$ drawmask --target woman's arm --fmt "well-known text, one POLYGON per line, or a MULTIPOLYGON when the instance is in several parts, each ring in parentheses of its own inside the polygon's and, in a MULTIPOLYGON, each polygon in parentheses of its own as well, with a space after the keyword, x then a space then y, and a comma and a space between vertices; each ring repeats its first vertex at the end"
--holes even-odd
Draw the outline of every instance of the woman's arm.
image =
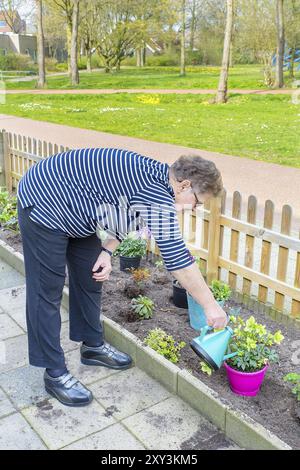
POLYGON ((203 307, 207 319, 207 323, 215 328, 222 328, 226 326, 227 322, 227 315, 214 298, 213 295, 205 281, 196 263, 182 269, 171 271, 171 272, 181 285, 194 299, 198 303, 203 307))

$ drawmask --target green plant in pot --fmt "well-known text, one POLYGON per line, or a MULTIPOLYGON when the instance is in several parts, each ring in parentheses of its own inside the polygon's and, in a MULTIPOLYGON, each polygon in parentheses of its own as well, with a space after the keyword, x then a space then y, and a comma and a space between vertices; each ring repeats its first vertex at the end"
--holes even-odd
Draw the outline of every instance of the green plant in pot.
POLYGON ((132 299, 131 303, 131 307, 134 312, 139 318, 140 319, 151 319, 153 314, 154 307, 154 303, 150 298, 145 296, 140 295, 136 298, 132 299))
POLYGON ((237 394, 245 396, 256 396, 259 391, 266 372, 270 364, 278 362, 279 358, 276 348, 284 338, 280 330, 273 334, 266 330, 266 326, 256 322, 255 318, 252 316, 246 320, 240 317, 230 316, 230 321, 233 326, 233 334, 229 344, 230 352, 239 352, 236 356, 226 360, 224 364, 232 391, 237 394))
POLYGON ((163 330, 159 328, 157 328, 150 331, 144 341, 147 345, 173 363, 177 363, 180 358, 180 352, 183 347, 185 347, 186 343, 182 341, 176 342, 174 338, 163 330))
POLYGON ((120 271, 128 271, 132 268, 139 268, 142 257, 146 255, 147 242, 146 240, 133 234, 131 234, 122 241, 118 247, 114 252, 114 257, 119 255, 120 259, 120 271))
MULTIPOLYGON (((206 318, 203 307, 195 301, 191 295, 187 292, 188 310, 191 327, 197 331, 200 331, 203 327, 207 325, 206 318)), ((231 290, 229 286, 225 283, 219 280, 213 280, 209 287, 216 301, 223 307, 226 301, 230 298, 231 294, 231 290)))

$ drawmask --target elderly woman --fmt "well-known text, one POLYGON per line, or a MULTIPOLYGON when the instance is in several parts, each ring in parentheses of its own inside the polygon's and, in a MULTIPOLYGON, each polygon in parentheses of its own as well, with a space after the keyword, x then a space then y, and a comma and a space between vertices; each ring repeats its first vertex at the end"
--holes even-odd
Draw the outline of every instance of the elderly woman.
POLYGON ((181 236, 175 210, 186 205, 193 208, 207 199, 218 195, 222 189, 222 178, 214 163, 197 156, 182 156, 170 166, 148 157, 130 151, 107 148, 85 148, 59 153, 45 159, 30 168, 20 181, 18 188, 18 210, 20 227, 23 243, 26 278, 26 316, 28 329, 29 361, 31 365, 45 368, 44 379, 46 391, 64 404, 70 406, 84 406, 92 401, 92 393, 67 371, 63 349, 60 343, 60 307, 67 264, 69 276, 69 292, 70 339, 82 343, 80 351, 82 364, 108 367, 114 369, 125 369, 131 366, 132 358, 104 341, 100 315, 101 291, 103 281, 108 280, 111 270, 111 255, 130 230, 143 225, 149 228, 156 241, 167 269, 204 309, 208 324, 217 328, 224 327, 227 322, 226 314, 214 299, 181 236), (96 234, 97 229, 105 230, 108 235, 103 244, 96 234))

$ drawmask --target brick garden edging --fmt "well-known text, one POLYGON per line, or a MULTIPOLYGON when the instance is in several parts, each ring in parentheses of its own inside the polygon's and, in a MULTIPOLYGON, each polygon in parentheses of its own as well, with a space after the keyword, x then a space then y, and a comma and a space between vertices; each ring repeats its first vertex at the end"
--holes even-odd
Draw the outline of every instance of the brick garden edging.
MULTIPOLYGON (((180 368, 163 357, 147 346, 134 335, 110 319, 102 315, 106 340, 132 356, 134 364, 161 383, 170 391, 180 397, 213 423, 229 438, 243 448, 255 450, 291 450, 291 447, 246 414, 227 405, 222 402, 218 393, 210 388, 186 370, 180 368)), ((23 255, 18 252, 0 239, 0 258, 19 272, 24 275, 24 266, 23 255)), ((69 289, 65 286, 63 292, 62 305, 68 309, 69 289)))

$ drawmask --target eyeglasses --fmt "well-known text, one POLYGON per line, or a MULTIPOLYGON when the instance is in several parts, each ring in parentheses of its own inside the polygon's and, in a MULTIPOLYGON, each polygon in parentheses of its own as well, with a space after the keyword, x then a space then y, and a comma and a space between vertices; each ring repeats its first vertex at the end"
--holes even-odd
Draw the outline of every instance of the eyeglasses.
POLYGON ((194 194, 196 201, 196 205, 203 205, 203 203, 204 202, 200 201, 199 200, 196 193, 194 193, 194 194))

